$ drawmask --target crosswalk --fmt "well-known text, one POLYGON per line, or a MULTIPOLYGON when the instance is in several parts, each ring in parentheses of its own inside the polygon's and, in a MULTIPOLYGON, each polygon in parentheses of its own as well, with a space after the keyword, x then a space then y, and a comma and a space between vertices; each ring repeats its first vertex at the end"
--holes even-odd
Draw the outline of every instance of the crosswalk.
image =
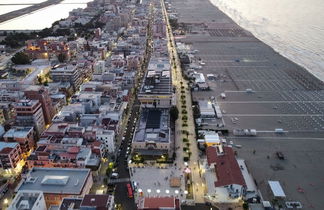
POLYGON ((109 179, 108 182, 109 184, 113 184, 126 182, 130 182, 130 178, 121 178, 117 179, 109 179))

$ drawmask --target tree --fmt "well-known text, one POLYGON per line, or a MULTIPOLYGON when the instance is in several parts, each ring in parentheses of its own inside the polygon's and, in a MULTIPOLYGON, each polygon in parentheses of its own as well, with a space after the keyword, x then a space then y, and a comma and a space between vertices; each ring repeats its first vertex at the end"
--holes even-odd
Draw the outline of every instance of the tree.
POLYGON ((171 120, 176 121, 177 120, 179 115, 179 111, 177 107, 176 106, 172 106, 170 109, 170 114, 171 120))
POLYGON ((65 54, 61 53, 58 55, 58 59, 60 63, 64 63, 66 61, 67 57, 65 54))
POLYGON ((23 52, 19 52, 15 54, 11 59, 11 61, 15 64, 30 64, 30 59, 28 55, 23 52))

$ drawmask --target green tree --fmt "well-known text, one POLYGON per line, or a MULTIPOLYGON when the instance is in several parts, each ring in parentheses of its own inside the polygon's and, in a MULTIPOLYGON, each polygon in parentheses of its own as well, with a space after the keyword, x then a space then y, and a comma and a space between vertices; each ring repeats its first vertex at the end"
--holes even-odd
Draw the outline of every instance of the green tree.
POLYGON ((170 109, 170 114, 171 120, 176 121, 178 119, 179 115, 179 111, 177 107, 176 106, 172 106, 170 109))
POLYGON ((15 54, 11 59, 11 61, 15 64, 30 64, 30 59, 28 55, 23 52, 19 52, 15 54))

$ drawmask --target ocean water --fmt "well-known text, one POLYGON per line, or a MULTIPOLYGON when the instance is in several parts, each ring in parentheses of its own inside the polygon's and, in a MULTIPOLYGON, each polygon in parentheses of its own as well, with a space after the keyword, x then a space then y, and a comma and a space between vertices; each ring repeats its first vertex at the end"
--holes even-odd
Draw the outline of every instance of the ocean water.
MULTIPOLYGON (((65 0, 59 4, 50 6, 33 12, 13 19, 7 21, 0 24, 0 30, 37 30, 45 28, 51 26, 53 22, 68 17, 70 11, 76 8, 85 8, 87 3, 93 0, 65 0)), ((6 7, 1 5, 1 4, 8 3, 13 3, 18 5, 22 3, 39 3, 45 0, 0 0, 0 11, 1 11, 1 7, 6 7)))
POLYGON ((310 72, 323 81, 324 81, 324 0, 237 0, 209 0, 216 6, 234 20, 237 24, 253 33, 256 37, 272 47, 275 50, 284 56, 304 67, 310 72))

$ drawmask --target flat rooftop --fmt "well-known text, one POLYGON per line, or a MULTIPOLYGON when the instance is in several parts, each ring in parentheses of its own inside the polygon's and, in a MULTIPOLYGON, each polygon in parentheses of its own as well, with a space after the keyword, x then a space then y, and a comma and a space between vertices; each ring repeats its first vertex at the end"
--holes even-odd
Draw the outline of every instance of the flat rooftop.
POLYGON ((172 92, 172 83, 170 67, 169 58, 167 57, 164 57, 160 58, 153 58, 151 59, 149 64, 148 69, 145 75, 144 81, 141 88, 140 93, 141 94, 171 94, 172 92))
POLYGON ((3 137, 6 138, 26 138, 28 134, 32 133, 33 131, 33 127, 14 127, 16 128, 12 128, 5 133, 3 137))
POLYGON ((72 194, 79 195, 82 191, 87 180, 91 173, 90 169, 83 169, 61 168, 41 168, 33 167, 29 172, 26 179, 21 181, 15 191, 26 190, 36 190, 44 192, 42 193, 55 194, 72 194))
POLYGON ((155 142, 166 143, 170 141, 169 117, 169 109, 157 109, 143 108, 142 112, 138 126, 135 132, 134 140, 132 141, 137 142, 151 141, 155 142))

